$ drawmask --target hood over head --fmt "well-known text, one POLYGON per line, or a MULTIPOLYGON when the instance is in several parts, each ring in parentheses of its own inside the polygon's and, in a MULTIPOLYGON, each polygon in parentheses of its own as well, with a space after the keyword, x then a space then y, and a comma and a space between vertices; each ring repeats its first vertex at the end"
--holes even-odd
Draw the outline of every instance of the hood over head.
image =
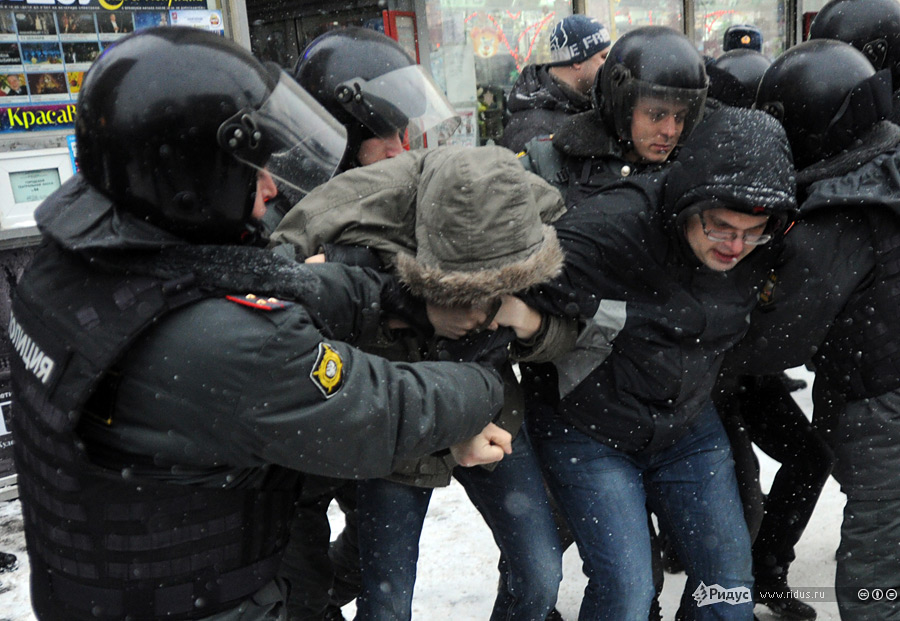
POLYGON ((795 173, 789 144, 783 127, 767 114, 759 111, 722 106, 719 110, 705 117, 688 139, 669 169, 664 190, 664 208, 675 226, 680 227, 687 217, 702 210, 717 207, 754 215, 765 214, 770 216, 769 232, 778 235, 795 219, 797 210, 795 173))
POLYGON ((401 253, 395 258, 399 276, 412 292, 434 303, 446 306, 483 305, 503 294, 515 293, 551 279, 561 271, 563 256, 554 229, 543 223, 552 221, 564 211, 562 196, 541 178, 524 170, 511 151, 493 146, 475 148, 450 146, 437 149, 425 155, 417 196, 415 236, 418 250, 414 256, 401 253))

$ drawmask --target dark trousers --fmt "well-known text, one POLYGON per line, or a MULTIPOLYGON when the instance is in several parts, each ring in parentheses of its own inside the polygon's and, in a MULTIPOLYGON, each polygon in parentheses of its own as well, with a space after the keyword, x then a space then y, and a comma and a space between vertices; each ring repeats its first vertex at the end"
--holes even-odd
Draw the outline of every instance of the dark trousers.
POLYGON ((340 607, 356 598, 360 588, 360 579, 356 499, 356 482, 308 475, 304 479, 304 489, 292 521, 289 542, 284 555, 279 575, 290 583, 291 588, 287 608, 290 621, 322 621, 329 606, 340 607), (331 532, 327 511, 332 499, 337 501, 345 516, 345 528, 331 544, 331 532))
POLYGON ((782 582, 795 555, 794 548, 802 535, 834 463, 833 453, 823 438, 811 424, 786 388, 781 374, 760 377, 742 376, 721 380, 716 396, 716 404, 732 445, 742 500, 753 543, 754 575, 759 586, 782 582), (772 458, 781 464, 767 496, 763 496, 759 482, 759 465, 751 444, 756 445, 772 458))

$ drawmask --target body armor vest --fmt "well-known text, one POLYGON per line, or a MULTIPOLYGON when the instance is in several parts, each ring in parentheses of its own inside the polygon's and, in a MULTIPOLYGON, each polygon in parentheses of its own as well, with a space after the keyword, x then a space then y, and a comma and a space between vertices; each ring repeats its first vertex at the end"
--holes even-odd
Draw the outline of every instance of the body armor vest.
POLYGON ((868 282, 862 285, 851 295, 844 309, 836 319, 815 358, 816 372, 826 378, 833 389, 850 401, 878 396, 900 388, 900 334, 897 330, 897 307, 900 302, 900 234, 892 227, 872 222, 876 266, 868 282))
POLYGON ((14 448, 32 576, 32 604, 39 619, 189 619, 205 617, 233 607, 273 579, 284 547, 299 475, 284 476, 277 489, 215 489, 166 483, 129 475, 126 460, 118 470, 93 464, 76 430, 85 405, 114 374, 116 361, 136 338, 164 314, 207 296, 187 278, 167 280, 99 273, 88 268, 87 261, 47 244, 37 254, 13 300, 9 331, 15 352, 12 362, 14 448))

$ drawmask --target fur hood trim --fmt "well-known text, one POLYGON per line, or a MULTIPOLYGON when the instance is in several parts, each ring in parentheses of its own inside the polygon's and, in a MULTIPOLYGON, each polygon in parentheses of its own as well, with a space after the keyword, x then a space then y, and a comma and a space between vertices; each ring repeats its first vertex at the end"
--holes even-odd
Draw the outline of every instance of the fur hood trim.
POLYGON ((501 295, 519 292, 556 277, 561 272, 564 257, 553 227, 543 224, 543 240, 539 248, 524 259, 499 267, 472 271, 450 270, 424 264, 409 254, 401 253, 396 256, 396 268, 401 279, 415 295, 423 297, 430 302, 444 306, 484 305, 501 295))

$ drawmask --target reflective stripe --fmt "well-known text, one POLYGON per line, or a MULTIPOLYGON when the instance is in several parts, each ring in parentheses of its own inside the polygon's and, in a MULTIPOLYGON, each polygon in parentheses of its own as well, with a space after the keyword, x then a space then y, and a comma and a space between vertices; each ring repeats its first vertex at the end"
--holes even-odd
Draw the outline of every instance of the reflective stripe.
POLYGON ((597 312, 579 335, 573 350, 561 358, 553 361, 558 373, 558 387, 560 399, 564 398, 570 393, 612 353, 612 342, 624 326, 627 318, 626 301, 603 299, 600 303, 597 312))

